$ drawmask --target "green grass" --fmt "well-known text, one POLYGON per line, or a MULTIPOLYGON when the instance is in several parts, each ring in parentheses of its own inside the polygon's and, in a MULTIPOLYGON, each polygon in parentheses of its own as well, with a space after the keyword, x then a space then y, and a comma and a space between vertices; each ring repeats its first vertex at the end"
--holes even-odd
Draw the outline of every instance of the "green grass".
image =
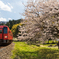
MULTIPOLYGON (((49 40, 50 45, 52 43, 53 45, 53 40, 49 40)), ((59 41, 54 40, 54 43, 59 41)), ((45 41, 45 43, 48 43, 48 41, 45 41)))
POLYGON ((52 45, 53 46, 58 44, 45 44, 42 46, 47 46, 52 45))
POLYGON ((12 59, 57 59, 58 56, 58 58, 59 59, 58 55, 59 57, 59 50, 58 49, 54 49, 43 47, 39 47, 35 45, 28 45, 24 42, 14 42, 15 44, 14 50, 11 52, 13 52, 12 59))

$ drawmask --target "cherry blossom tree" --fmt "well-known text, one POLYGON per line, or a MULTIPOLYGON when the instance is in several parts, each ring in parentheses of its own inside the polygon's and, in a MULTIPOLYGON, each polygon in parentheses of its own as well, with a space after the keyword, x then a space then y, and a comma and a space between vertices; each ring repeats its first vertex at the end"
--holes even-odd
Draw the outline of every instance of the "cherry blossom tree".
POLYGON ((43 41, 43 42, 50 39, 54 40, 59 38, 59 2, 56 0, 40 0, 42 1, 38 0, 29 0, 31 1, 28 0, 27 5, 25 5, 25 10, 24 17, 25 15, 25 20, 24 20, 26 25, 25 26, 27 30, 29 38, 33 38, 31 40, 35 41, 36 43, 37 39, 39 41, 43 41))

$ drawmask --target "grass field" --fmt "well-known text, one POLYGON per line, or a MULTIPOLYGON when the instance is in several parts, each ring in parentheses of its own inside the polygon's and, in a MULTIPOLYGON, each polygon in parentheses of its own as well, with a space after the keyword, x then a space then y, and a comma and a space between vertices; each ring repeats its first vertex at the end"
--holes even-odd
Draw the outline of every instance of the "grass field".
POLYGON ((52 50, 52 48, 42 47, 41 46, 39 47, 35 45, 28 45, 24 42, 14 42, 15 44, 14 50, 11 52, 13 52, 12 59, 59 59, 59 50, 57 48, 53 48, 52 50))

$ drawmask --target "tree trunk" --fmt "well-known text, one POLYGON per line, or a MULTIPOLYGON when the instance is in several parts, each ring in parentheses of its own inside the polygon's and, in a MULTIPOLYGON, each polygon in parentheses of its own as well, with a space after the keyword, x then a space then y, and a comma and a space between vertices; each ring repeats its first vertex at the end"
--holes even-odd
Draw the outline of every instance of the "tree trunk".
POLYGON ((58 46, 58 50, 59 48, 59 40, 57 44, 58 46))
POLYGON ((49 44, 49 40, 48 38, 48 42, 49 44))
POLYGON ((59 50, 59 45, 58 48, 59 50))

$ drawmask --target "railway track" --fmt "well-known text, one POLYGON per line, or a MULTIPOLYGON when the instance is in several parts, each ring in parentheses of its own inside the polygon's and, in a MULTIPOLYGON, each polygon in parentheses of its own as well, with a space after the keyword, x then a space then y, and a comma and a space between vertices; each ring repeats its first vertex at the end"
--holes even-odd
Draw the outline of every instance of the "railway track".
POLYGON ((0 50, 4 49, 12 44, 11 42, 11 44, 7 44, 3 45, 5 44, 0 45, 0 50))
POLYGON ((5 46, 1 45, 0 47, 0 51, 1 50, 7 46, 5 46))
POLYGON ((14 47, 14 43, 10 43, 12 44, 4 45, 0 45, 0 59, 10 59, 10 57, 12 54, 12 52, 10 51, 12 51, 14 47))
POLYGON ((0 49, 4 48, 5 47, 0 47, 0 49))

